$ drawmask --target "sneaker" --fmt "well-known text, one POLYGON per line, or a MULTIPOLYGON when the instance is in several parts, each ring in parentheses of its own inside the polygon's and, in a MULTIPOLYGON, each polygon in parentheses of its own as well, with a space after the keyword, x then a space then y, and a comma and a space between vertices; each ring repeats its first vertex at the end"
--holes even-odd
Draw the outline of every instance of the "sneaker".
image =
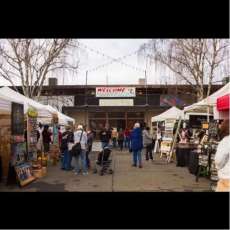
POLYGON ((133 164, 132 167, 137 167, 137 165, 135 164, 133 164))
POLYGON ((141 165, 139 165, 139 168, 143 168, 143 166, 141 165))
POLYGON ((79 175, 79 172, 76 172, 73 174, 78 175, 79 175))
POLYGON ((83 172, 83 175, 88 175, 88 172, 83 172))

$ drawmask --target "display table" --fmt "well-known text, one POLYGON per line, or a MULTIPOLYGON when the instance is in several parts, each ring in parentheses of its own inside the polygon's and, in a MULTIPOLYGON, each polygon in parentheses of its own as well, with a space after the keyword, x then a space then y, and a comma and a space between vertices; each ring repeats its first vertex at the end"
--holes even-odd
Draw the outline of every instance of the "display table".
POLYGON ((192 161, 190 158, 190 154, 193 149, 194 151, 194 149, 196 146, 189 144, 177 144, 176 151, 177 167, 185 167, 185 166, 189 167, 189 162, 193 162, 192 161))
POLYGON ((190 151, 189 157, 188 168, 190 173, 196 175, 197 175, 199 164, 198 166, 199 160, 199 155, 196 149, 192 149, 194 150, 190 151))

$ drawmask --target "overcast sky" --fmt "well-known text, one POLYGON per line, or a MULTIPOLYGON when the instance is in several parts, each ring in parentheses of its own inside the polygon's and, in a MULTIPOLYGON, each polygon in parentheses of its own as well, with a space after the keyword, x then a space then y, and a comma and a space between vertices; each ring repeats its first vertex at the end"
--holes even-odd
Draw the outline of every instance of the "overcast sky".
MULTIPOLYGON (((88 84, 130 84, 134 84, 138 83, 138 78, 144 78, 144 71, 138 71, 132 68, 128 67, 116 62, 105 67, 101 68, 96 71, 89 71, 93 68, 111 61, 111 59, 102 56, 102 55, 92 51, 89 48, 96 50, 114 58, 118 58, 133 53, 138 50, 141 45, 149 41, 149 39, 81 39, 77 40, 83 45, 83 51, 80 56, 80 65, 79 70, 77 76, 76 74, 66 73, 64 74, 61 72, 52 77, 58 76, 58 84, 85 84, 86 74, 86 70, 89 70, 88 75, 88 84), (85 44, 88 48, 84 48, 85 44)), ((165 70, 157 69, 152 66, 151 67, 147 66, 147 80, 149 84, 157 84, 162 83, 162 80, 167 76, 169 77, 170 73, 165 70)), ((125 63, 143 70, 146 68, 146 62, 142 59, 138 58, 137 53, 121 60, 125 63)), ((8 85, 8 82, 0 78, 0 85, 8 85)))

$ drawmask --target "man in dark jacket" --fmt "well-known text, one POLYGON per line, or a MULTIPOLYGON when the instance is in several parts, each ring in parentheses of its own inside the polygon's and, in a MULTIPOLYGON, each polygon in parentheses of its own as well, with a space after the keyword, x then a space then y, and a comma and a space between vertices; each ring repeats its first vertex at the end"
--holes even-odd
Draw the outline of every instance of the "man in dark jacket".
POLYGON ((108 146, 110 138, 110 132, 105 128, 100 132, 99 136, 100 134, 100 138, 102 147, 103 150, 106 146, 108 146))
POLYGON ((74 142, 73 137, 73 132, 72 132, 70 127, 66 127, 66 130, 62 135, 61 147, 60 147, 62 155, 63 155, 62 160, 62 169, 65 170, 71 170, 71 167, 72 155, 68 149, 68 144, 74 142))
POLYGON ((94 138, 94 134, 92 130, 90 128, 87 133, 87 144, 86 159, 87 167, 90 168, 90 164, 89 155, 92 150, 92 147, 94 138))
POLYGON ((139 123, 135 123, 134 128, 131 133, 131 146, 133 154, 133 166, 136 167, 137 167, 137 163, 139 164, 139 168, 141 168, 143 167, 142 164, 141 154, 143 146, 143 142, 142 131, 139 123))

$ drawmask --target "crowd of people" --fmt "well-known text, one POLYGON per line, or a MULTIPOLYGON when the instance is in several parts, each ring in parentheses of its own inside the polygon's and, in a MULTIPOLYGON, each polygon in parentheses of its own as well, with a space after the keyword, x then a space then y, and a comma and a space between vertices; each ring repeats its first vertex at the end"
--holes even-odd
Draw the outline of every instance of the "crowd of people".
MULTIPOLYGON (((154 130, 154 134, 150 134, 150 128, 143 124, 137 122, 132 129, 125 128, 125 130, 121 129, 113 128, 112 129, 104 128, 99 132, 99 137, 101 144, 101 150, 110 145, 114 149, 118 148, 121 152, 124 148, 132 154, 132 166, 141 168, 143 167, 142 160, 142 154, 145 154, 146 161, 154 161, 153 153, 157 150, 155 144, 160 145, 161 137, 161 133, 154 130)), ((64 132, 61 132, 59 126, 59 141, 61 164, 61 169, 66 171, 73 170, 77 176, 81 171, 84 175, 88 175, 88 170, 91 166, 89 155, 92 151, 93 142, 95 138, 95 131, 88 129, 81 124, 75 127, 66 126, 64 132)), ((220 179, 218 183, 218 190, 222 192, 225 188, 229 189, 230 185, 229 156, 230 153, 229 148, 229 124, 227 120, 221 127, 221 140, 218 147, 215 159, 216 167, 217 165, 218 175, 220 179)), ((40 123, 37 132, 37 149, 45 153, 49 154, 50 149, 50 145, 52 142, 52 132, 49 126, 40 123)), ((179 139, 181 143, 185 141, 187 134, 184 126, 180 131, 179 139)))
MULTIPOLYGON (((92 150, 92 146, 94 138, 94 133, 91 129, 85 130, 84 125, 79 125, 75 128, 70 126, 66 126, 64 132, 61 132, 60 126, 58 129, 58 139, 60 151, 59 157, 61 164, 61 169, 66 171, 73 170, 75 174, 79 174, 82 170, 84 176, 88 174, 88 169, 90 168, 90 164, 89 155, 92 150), (81 148, 77 155, 73 150, 76 143, 80 143, 81 148)), ((49 159, 50 151, 50 146, 53 142, 53 138, 52 129, 47 125, 43 125, 39 122, 37 133, 37 147, 38 151, 43 152, 48 155, 49 159)), ((25 134, 26 136, 26 131, 25 134)))
POLYGON ((133 156, 133 167, 137 167, 141 168, 143 167, 142 160, 142 152, 145 152, 145 158, 148 162, 149 159, 153 161, 153 152, 155 145, 156 140, 160 140, 161 136, 153 135, 150 134, 150 128, 145 125, 146 124, 141 124, 137 122, 131 130, 127 128, 123 130, 122 128, 118 129, 116 128, 108 129, 104 128, 100 133, 100 139, 102 148, 106 147, 111 142, 114 149, 118 148, 121 152, 124 148, 130 151, 131 152, 133 156))

